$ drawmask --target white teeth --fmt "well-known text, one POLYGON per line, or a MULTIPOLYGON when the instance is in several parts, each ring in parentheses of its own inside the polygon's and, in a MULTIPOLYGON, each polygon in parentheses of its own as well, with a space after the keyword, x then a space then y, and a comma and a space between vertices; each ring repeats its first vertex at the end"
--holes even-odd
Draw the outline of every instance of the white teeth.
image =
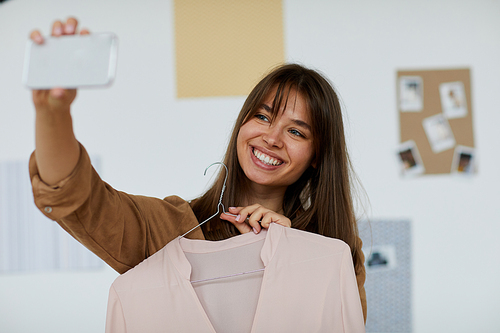
POLYGON ((282 162, 269 156, 264 154, 260 152, 255 149, 253 149, 253 154, 262 162, 266 164, 276 166, 282 164, 282 162))

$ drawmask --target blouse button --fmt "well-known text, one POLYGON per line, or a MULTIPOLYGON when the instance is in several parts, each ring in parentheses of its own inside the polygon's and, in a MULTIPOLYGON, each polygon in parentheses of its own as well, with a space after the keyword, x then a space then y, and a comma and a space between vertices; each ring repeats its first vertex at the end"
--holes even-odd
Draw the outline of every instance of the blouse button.
POLYGON ((53 209, 51 208, 53 207, 47 206, 44 208, 44 211, 47 213, 51 213, 53 209))

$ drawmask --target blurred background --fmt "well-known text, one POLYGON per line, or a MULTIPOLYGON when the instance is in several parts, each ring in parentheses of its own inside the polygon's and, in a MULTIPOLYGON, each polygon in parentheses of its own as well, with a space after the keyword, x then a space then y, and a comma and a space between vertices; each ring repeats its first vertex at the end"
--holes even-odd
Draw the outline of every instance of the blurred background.
MULTIPOLYGON (((221 160, 232 126, 250 88, 270 68, 282 61, 299 63, 321 71, 331 80, 341 96, 345 114, 346 134, 353 165, 369 199, 358 213, 372 220, 410 221, 411 273, 411 332, 498 332, 500 303, 500 258, 499 164, 500 120, 500 0, 361 0, 357 1, 325 0, 286 0, 274 2, 278 6, 263 10, 261 19, 273 20, 274 25, 259 30, 250 23, 259 22, 259 5, 267 6, 266 1, 233 1, 239 4, 247 4, 252 12, 248 33, 240 36, 240 44, 227 41, 234 50, 254 45, 243 53, 253 58, 272 47, 270 54, 255 62, 236 55, 234 61, 256 68, 254 76, 232 71, 234 80, 244 78, 239 91, 223 90, 232 86, 233 77, 222 79, 209 71, 198 74, 222 90, 208 92, 193 83, 199 70, 181 62, 180 42, 187 38, 180 26, 179 5, 219 7, 221 1, 118 1, 11 0, 0 3, 0 163, 21 163, 28 179, 27 160, 34 148, 34 112, 30 91, 21 84, 26 42, 32 29, 38 28, 48 35, 53 20, 74 16, 93 32, 114 32, 119 38, 117 77, 109 89, 80 89, 72 110, 76 135, 92 156, 98 156, 101 177, 116 188, 130 193, 162 197, 174 194, 190 200, 203 192, 211 178, 203 175, 204 169, 213 162, 221 160), (466 178, 448 174, 403 178, 397 152, 400 138, 397 92, 397 70, 470 69, 471 92, 477 173, 466 178), (179 80, 186 72, 187 88, 181 92, 179 80)), ((108 289, 118 274, 106 266, 87 269, 5 271, 0 274, 0 332, 104 332, 108 289)), ((245 12, 221 12, 237 22, 246 17, 245 12)), ((212 27, 195 20, 193 30, 205 33, 212 27)), ((203 46, 196 53, 198 58, 210 57, 203 46)), ((4 219, 0 225, 0 236, 10 222, 4 219)), ((225 62, 215 56, 211 61, 225 62)), ((38 223, 54 223, 46 219, 38 223)))

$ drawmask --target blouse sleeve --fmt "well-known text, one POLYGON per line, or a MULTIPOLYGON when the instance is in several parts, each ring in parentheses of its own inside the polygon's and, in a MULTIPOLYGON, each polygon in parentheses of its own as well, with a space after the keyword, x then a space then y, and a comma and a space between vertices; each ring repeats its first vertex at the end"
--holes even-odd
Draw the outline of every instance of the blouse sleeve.
MULTIPOLYGON (((198 222, 188 202, 176 196, 168 197, 164 199, 132 195, 115 190, 101 179, 91 164, 89 156, 84 147, 80 145, 81 151, 78 163, 73 171, 67 178, 52 186, 46 185, 39 176, 34 152, 30 158, 29 167, 35 203, 44 215, 55 221, 78 241, 102 259, 118 272, 123 273, 160 249, 174 238, 195 226, 198 222)), ((187 236, 191 238, 204 239, 202 231, 198 228, 187 236)))
POLYGON ((125 319, 122 306, 119 298, 112 284, 109 293, 106 318, 105 333, 126 333, 127 331, 125 319))
POLYGON ((342 318, 344 325, 345 332, 365 332, 364 322, 365 324, 364 310, 361 303, 358 300, 360 296, 358 296, 358 287, 356 280, 355 272, 353 269, 352 257, 348 247, 344 252, 342 258, 340 278, 340 287, 342 302, 342 318))

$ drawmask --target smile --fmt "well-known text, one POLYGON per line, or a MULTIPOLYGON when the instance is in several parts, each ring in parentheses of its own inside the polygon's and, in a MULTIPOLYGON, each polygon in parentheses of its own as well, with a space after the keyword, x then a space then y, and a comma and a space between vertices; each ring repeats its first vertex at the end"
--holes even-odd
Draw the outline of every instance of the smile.
POLYGON ((259 160, 265 164, 273 166, 278 166, 284 163, 283 162, 283 161, 276 159, 257 150, 254 147, 252 151, 254 156, 259 160))

